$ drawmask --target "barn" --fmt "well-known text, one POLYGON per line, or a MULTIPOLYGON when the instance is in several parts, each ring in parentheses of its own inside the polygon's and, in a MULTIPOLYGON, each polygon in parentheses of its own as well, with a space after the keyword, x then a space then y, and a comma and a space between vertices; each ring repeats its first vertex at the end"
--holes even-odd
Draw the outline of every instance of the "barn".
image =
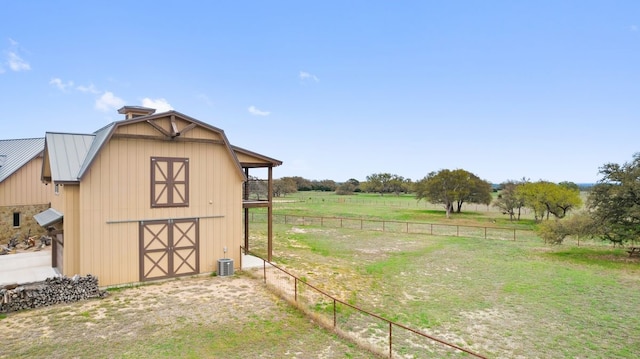
POLYGON ((252 200, 245 190, 250 168, 264 168, 268 170, 268 184, 271 189, 273 167, 281 165, 281 161, 230 144, 223 130, 175 111, 156 113, 154 109, 126 105, 118 111, 126 118, 110 124, 90 134, 46 132, 41 177, 51 190, 51 208, 38 214, 40 225, 54 229, 53 265, 63 275, 90 274, 97 276, 102 286, 149 281, 216 271, 220 259, 232 259, 235 267, 239 265, 242 245, 248 246, 248 212, 250 208, 266 207, 269 214, 269 250, 271 250, 271 193, 261 201, 252 200))
POLYGON ((39 179, 42 166, 42 157, 44 145, 44 138, 28 138, 24 139, 12 139, 0 140, 0 244, 6 244, 10 238, 18 236, 18 241, 29 235, 34 236, 44 234, 44 230, 34 219, 34 215, 49 208, 50 192, 45 184, 39 179))

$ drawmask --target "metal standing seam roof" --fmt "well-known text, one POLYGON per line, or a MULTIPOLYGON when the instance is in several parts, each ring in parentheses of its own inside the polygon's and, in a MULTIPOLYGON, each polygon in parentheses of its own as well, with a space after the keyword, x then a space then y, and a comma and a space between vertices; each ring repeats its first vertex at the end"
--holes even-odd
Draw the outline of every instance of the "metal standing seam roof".
POLYGON ((28 138, 26 139, 18 139, 0 140, 0 182, 2 182, 34 158, 43 152, 45 139, 43 138, 28 138))
POLYGON ((244 173, 235 153, 236 151, 245 153, 271 163, 275 166, 281 165, 282 162, 236 146, 231 146, 223 130, 212 126, 175 111, 170 111, 161 113, 137 117, 111 123, 91 134, 46 133, 46 145, 48 149, 52 180, 59 182, 79 182, 104 144, 110 137, 116 127, 120 125, 124 125, 172 115, 176 115, 210 130, 220 133, 230 154, 236 163, 240 175, 244 177, 244 173))
POLYGON ((232 148, 234 152, 242 153, 246 155, 254 157, 263 161, 271 163, 274 166, 278 166, 282 165, 282 161, 269 157, 263 155, 243 148, 237 146, 231 145, 232 148))
POLYGON ((95 137, 88 152, 84 161, 81 167, 78 172, 77 177, 79 180, 83 175, 90 165, 100 149, 109 137, 116 123, 114 122, 94 132, 95 137))
POLYGON ((92 134, 47 133, 45 136, 51 171, 52 180, 56 182, 79 182, 78 174, 86 159, 87 155, 90 151, 96 135, 92 134))
POLYGON ((40 226, 45 227, 55 223, 60 222, 63 218, 63 214, 53 208, 48 209, 33 216, 33 217, 40 226))

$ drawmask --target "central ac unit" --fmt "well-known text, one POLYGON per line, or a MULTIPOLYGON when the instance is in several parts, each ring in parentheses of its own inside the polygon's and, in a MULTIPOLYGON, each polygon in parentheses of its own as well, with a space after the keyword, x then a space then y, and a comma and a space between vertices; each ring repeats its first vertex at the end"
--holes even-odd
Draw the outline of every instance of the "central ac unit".
POLYGON ((234 269, 233 259, 218 259, 218 266, 217 275, 220 276, 228 276, 233 275, 234 269))

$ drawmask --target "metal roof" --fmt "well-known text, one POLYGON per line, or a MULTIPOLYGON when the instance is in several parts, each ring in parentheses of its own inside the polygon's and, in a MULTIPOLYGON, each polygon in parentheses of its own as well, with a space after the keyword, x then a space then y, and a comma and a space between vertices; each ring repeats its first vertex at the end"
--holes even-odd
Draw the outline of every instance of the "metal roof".
POLYGON ((45 227, 58 222, 63 219, 63 214, 52 208, 48 209, 33 216, 33 217, 40 226, 45 227))
POLYGON ((29 138, 25 139, 18 139, 0 140, 0 182, 2 182, 34 158, 38 156, 43 152, 44 146, 44 138, 29 138))
POLYGON ((87 154, 84 162, 78 173, 77 178, 80 179, 84 174, 103 145, 109 137, 116 123, 114 122, 94 132, 95 137, 91 146, 87 154))
MULTIPOLYGON (((260 160, 265 162, 269 162, 272 166, 278 166, 282 165, 282 161, 251 151, 237 146, 232 145, 231 148, 232 148, 234 152, 241 153, 251 157, 253 157, 260 160)), ((262 167, 262 165, 255 163, 254 162, 255 167, 262 167)), ((244 163, 243 163, 243 165, 249 165, 244 163)))
POLYGON ((85 162, 88 154, 96 137, 96 134, 79 134, 57 133, 46 133, 46 143, 51 171, 51 177, 54 182, 79 182, 79 172, 85 162))
MULTIPOLYGON (((226 147, 233 159, 241 176, 245 176, 237 157, 236 152, 248 155, 269 163, 273 166, 280 166, 283 162, 239 147, 230 145, 223 130, 197 120, 173 110, 167 112, 136 117, 111 123, 91 134, 46 133, 46 143, 51 171, 51 179, 55 182, 79 182, 91 165, 94 159, 111 136, 117 127, 139 122, 152 120, 168 116, 176 116, 218 133, 222 136, 226 147)), ((253 164, 257 167, 263 167, 262 164, 253 164)), ((140 107, 138 108, 148 110, 147 108, 140 107)))

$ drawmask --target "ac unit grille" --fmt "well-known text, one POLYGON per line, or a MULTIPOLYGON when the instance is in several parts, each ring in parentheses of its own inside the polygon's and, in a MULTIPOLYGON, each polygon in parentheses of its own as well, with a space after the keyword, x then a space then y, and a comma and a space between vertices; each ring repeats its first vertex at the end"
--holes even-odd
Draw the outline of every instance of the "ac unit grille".
POLYGON ((220 276, 228 276, 233 275, 234 270, 233 259, 219 259, 218 262, 218 266, 217 275, 220 276))

